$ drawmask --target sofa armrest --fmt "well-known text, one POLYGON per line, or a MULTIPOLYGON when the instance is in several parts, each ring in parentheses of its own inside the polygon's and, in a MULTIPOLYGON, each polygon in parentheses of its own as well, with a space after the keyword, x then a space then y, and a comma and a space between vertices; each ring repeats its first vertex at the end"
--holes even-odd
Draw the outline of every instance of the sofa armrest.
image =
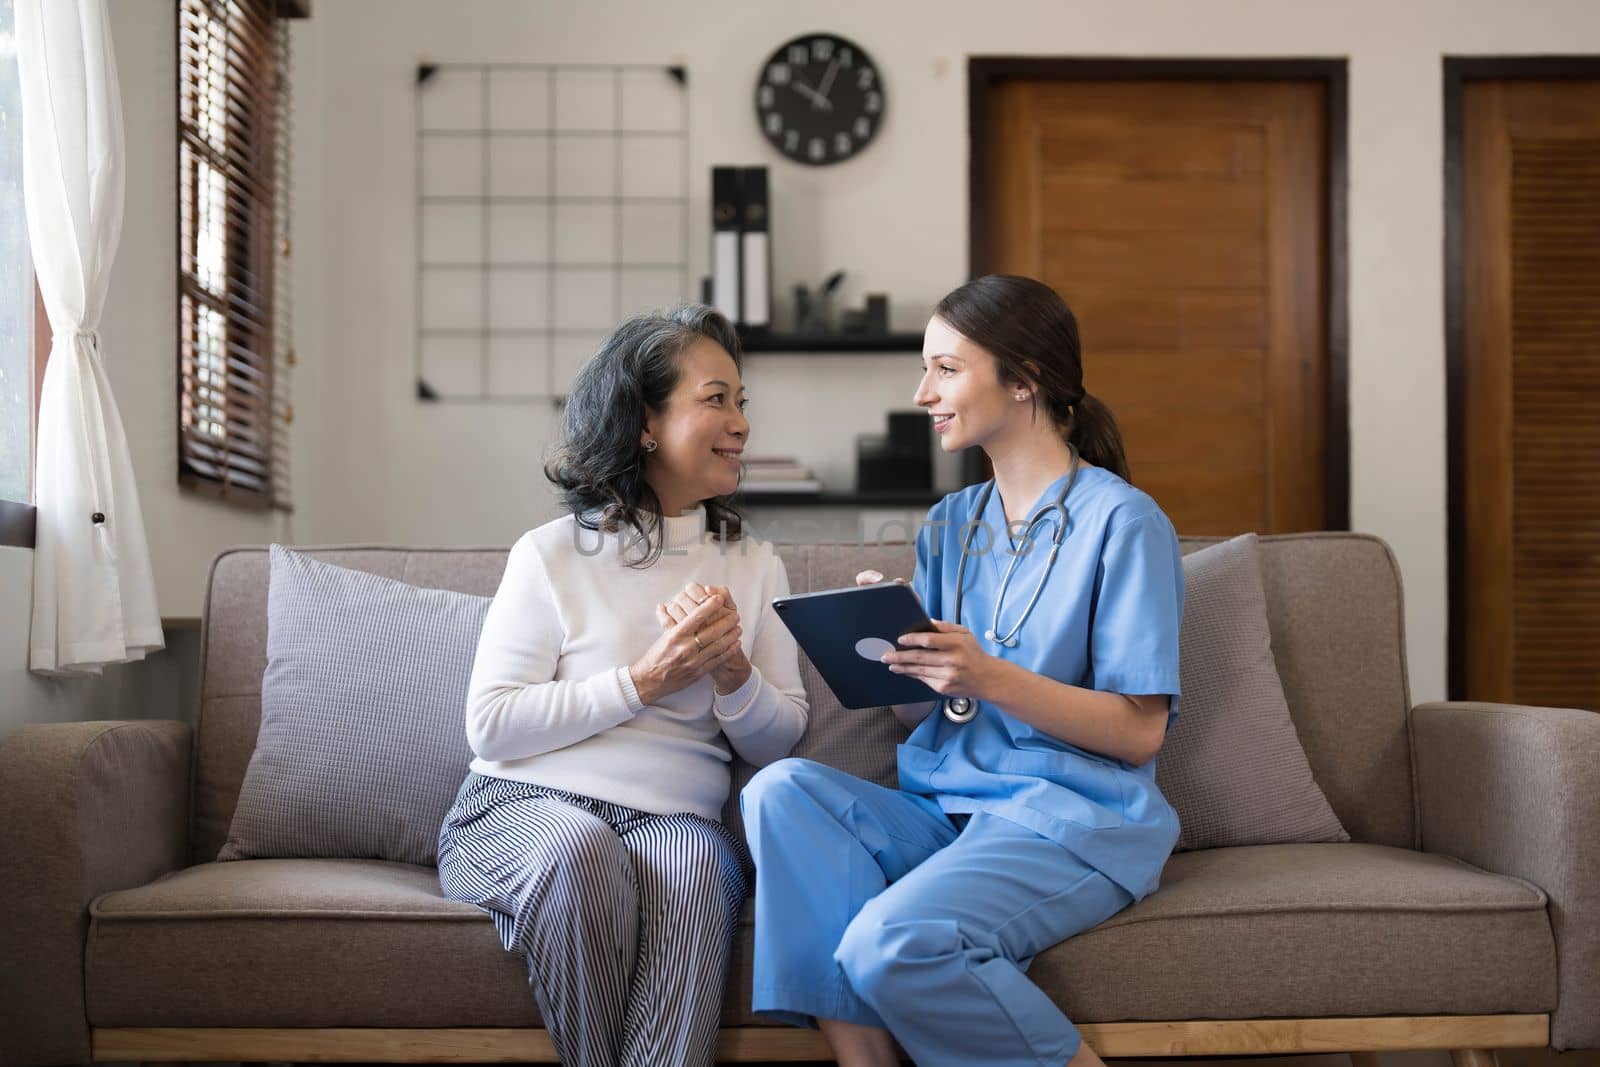
POLYGON ((1420 705, 1412 710, 1411 724, 1421 845, 1424 851, 1450 855, 1492 872, 1518 877, 1539 886, 1547 895, 1558 963, 1558 1006, 1551 1019, 1551 1043, 1557 1049, 1600 1047, 1600 850, 1594 846, 1600 839, 1600 715, 1588 711, 1475 702, 1445 702, 1420 705))
POLYGON ((89 1062, 91 1054, 84 993, 84 953, 90 900, 105 892, 142 885, 183 864, 186 849, 191 726, 181 722, 152 720, 24 725, 0 741, 0 856, 5 858, 4 898, 0 908, 0 1028, 0 1062, 8 1067, 89 1062))

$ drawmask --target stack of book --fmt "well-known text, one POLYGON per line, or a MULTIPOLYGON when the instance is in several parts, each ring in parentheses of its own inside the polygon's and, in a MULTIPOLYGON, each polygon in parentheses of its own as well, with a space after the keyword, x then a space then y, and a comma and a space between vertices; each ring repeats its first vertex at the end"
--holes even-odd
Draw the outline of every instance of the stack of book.
POLYGON ((775 493, 814 494, 822 491, 822 485, 809 468, 801 465, 791 457, 747 457, 744 461, 744 477, 739 488, 745 493, 775 493))

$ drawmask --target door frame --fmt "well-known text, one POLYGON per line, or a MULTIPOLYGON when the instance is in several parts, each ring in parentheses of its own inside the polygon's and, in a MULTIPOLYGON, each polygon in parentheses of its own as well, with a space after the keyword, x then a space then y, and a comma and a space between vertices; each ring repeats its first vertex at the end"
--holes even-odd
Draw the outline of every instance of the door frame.
POLYGON ((1465 335, 1464 190, 1464 94, 1467 82, 1485 80, 1600 80, 1600 55, 1554 55, 1550 56, 1444 56, 1442 62, 1444 158, 1444 225, 1447 519, 1447 697, 1455 701, 1466 697, 1466 645, 1465 592, 1466 586, 1465 335))
MULTIPOLYGON (((1350 529, 1348 259, 1348 65, 1345 59, 1255 59, 1221 58, 1184 59, 976 56, 968 60, 969 166, 969 276, 987 274, 986 253, 990 231, 986 215, 992 98, 999 81, 1023 78, 1032 80, 1235 81, 1297 80, 1322 82, 1325 90, 1325 144, 1327 199, 1325 225, 1327 319, 1324 326, 1327 374, 1325 488, 1326 529, 1350 529)), ((979 456, 964 456, 964 481, 975 481, 979 456)))

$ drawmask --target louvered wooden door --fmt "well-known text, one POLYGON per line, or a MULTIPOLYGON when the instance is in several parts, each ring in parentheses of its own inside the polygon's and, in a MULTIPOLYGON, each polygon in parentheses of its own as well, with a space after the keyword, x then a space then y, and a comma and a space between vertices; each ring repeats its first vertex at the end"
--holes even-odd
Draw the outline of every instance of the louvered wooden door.
POLYGON ((986 132, 988 192, 981 222, 990 236, 979 270, 1034 276, 1059 291, 1079 317, 1087 388, 1113 408, 1124 432, 1134 481, 1158 501, 1184 535, 1318 530, 1326 526, 1325 86, 1321 82, 1017 80, 995 86, 988 110, 998 128, 986 132))
POLYGON ((1600 81, 1486 81, 1467 83, 1463 101, 1463 253, 1464 257, 1463 424, 1465 535, 1463 606, 1466 697, 1477 699, 1600 709, 1600 81))

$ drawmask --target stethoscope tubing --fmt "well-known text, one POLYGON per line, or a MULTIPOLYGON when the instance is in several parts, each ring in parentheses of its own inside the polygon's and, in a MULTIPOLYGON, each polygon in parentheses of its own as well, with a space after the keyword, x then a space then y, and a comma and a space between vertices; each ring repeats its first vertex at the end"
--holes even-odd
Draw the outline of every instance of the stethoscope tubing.
MULTIPOLYGON (((1071 464, 1066 481, 1055 500, 1040 508, 1027 522, 1019 549, 1014 552, 997 591, 991 626, 985 633, 986 638, 1005 647, 1015 647, 1017 635, 1034 608, 1046 583, 1066 533, 1068 518, 1065 502, 1078 473, 1080 458, 1077 448, 1070 443, 1071 464), (1014 573, 1023 556, 1031 552, 1035 528, 1040 521, 1053 514, 1057 517, 1057 522, 1045 566, 1022 613, 1013 627, 1002 635, 1000 624, 1001 610, 1014 573)), ((985 486, 975 509, 975 518, 967 528, 958 565, 955 601, 955 620, 959 625, 964 594, 964 576, 973 536, 979 526, 996 482, 992 478, 985 486)), ((942 711, 947 720, 958 724, 968 722, 977 715, 977 702, 969 696, 941 698, 942 711)))

